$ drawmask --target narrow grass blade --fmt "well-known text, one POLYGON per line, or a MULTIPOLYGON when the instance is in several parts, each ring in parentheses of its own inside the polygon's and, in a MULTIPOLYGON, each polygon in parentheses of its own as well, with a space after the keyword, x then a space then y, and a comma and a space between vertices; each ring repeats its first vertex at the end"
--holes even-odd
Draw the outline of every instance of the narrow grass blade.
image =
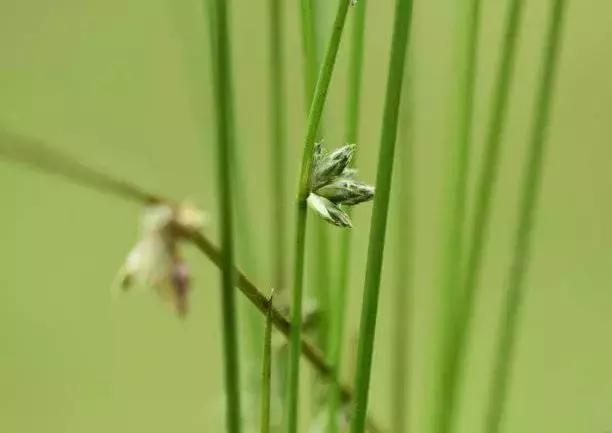
POLYGON ((407 68, 401 105, 398 138, 399 147, 398 152, 398 167, 395 187, 397 202, 399 208, 396 219, 396 230, 397 242, 395 274, 392 315, 391 374, 392 380, 390 394, 391 420, 391 430, 395 433, 404 433, 408 430, 410 376, 411 368, 409 358, 413 317, 412 298, 413 286, 415 225, 414 220, 414 184, 415 180, 414 171, 415 166, 414 161, 413 83, 411 71, 407 68))
POLYGON ((270 150, 271 174, 271 189, 273 196, 273 204, 271 233, 273 238, 273 251, 274 287, 281 291, 285 288, 285 266, 287 226, 285 218, 286 196, 286 156, 285 143, 286 139, 285 102, 285 83, 284 60, 282 45, 284 32, 283 19, 283 0, 269 0, 269 44, 270 56, 269 60, 270 78, 269 86, 270 90, 272 145, 270 150))
POLYGON ((262 360, 261 392, 260 396, 261 400, 261 424, 260 433, 270 433, 270 412, 271 390, 271 353, 272 349, 271 345, 272 333, 272 311, 274 291, 273 290, 268 301, 268 310, 266 316, 266 322, 264 338, 264 346, 262 360))
MULTIPOLYGON (((329 341, 327 346, 329 363, 333 367, 335 380, 339 380, 341 372, 342 354, 342 347, 346 309, 346 302, 349 278, 352 231, 348 230, 340 232, 340 245, 338 269, 338 277, 333 287, 332 294, 333 299, 330 303, 330 324, 329 341)), ((357 143, 358 139, 364 45, 366 0, 363 0, 356 5, 353 17, 347 87, 346 116, 346 143, 357 143)), ((338 433, 338 412, 340 408, 340 389, 332 383, 328 393, 328 433, 338 433)), ((356 155, 352 158, 352 164, 355 165, 356 155)), ((349 208, 346 212, 351 213, 349 208)))
POLYGON ((226 397, 226 406, 227 428, 229 433, 241 433, 241 425, 240 378, 239 374, 236 307, 234 285, 234 268, 233 211, 233 189, 231 155, 233 144, 233 105, 231 90, 230 42, 229 38, 227 4, 226 0, 215 0, 213 11, 215 16, 211 18, 211 26, 215 31, 214 43, 216 48, 212 50, 213 84, 215 91, 215 110, 217 126, 217 156, 218 194, 221 219, 221 250, 223 339, 226 397))
POLYGON ((303 277, 305 246, 306 221, 307 215, 306 201, 309 191, 312 159, 316 135, 319 126, 337 55, 349 5, 349 0, 340 0, 330 39, 314 93, 307 124, 297 201, 297 215, 293 290, 292 313, 292 329, 290 347, 288 389, 287 397, 288 433, 297 433, 298 417, 300 346, 302 317, 303 277))
POLYGON ((301 33, 304 68, 304 94, 305 110, 307 114, 311 106, 312 98, 317 79, 317 64, 316 43, 315 24, 313 6, 313 0, 300 0, 300 11, 301 33))
POLYGON ((362 306, 355 385, 355 410, 351 425, 352 433, 364 433, 366 425, 366 417, 374 342, 380 284, 388 211, 398 120, 398 116, 404 71, 404 66, 412 18, 412 0, 396 0, 394 24, 381 138, 376 185, 376 194, 372 213, 368 254, 362 306))
POLYGON ((440 318, 436 375, 433 390, 433 402, 431 418, 433 432, 448 432, 452 427, 457 389, 456 348, 457 341, 455 335, 457 316, 461 303, 462 292, 461 265, 463 261, 463 234, 465 229, 468 171, 473 112, 474 91, 477 65, 478 39, 480 23, 480 0, 465 0, 459 3, 459 13, 456 27, 458 34, 457 82, 453 96, 453 117, 454 121, 452 139, 446 154, 446 183, 443 197, 444 215, 442 234, 442 262, 439 298, 440 306, 440 318))
POLYGON ((558 62, 566 4, 566 0, 552 0, 551 12, 543 57, 543 66, 536 103, 534 121, 531 134, 528 158, 524 173, 522 189, 512 263, 510 268, 505 302, 501 316, 494 364, 490 386, 484 432, 495 433, 499 432, 507 395, 516 343, 522 301, 524 294, 524 286, 531 253, 531 238, 541 182, 543 161, 545 156, 545 144, 550 115, 552 98, 558 62))

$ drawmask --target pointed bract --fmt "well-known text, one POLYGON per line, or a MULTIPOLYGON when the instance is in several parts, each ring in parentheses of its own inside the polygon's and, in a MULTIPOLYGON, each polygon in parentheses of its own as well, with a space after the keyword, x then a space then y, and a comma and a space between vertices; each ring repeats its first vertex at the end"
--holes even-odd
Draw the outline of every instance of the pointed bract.
POLYGON ((336 204, 355 205, 372 199, 374 195, 374 187, 361 182, 350 179, 342 178, 337 178, 337 179, 328 184, 323 186, 316 191, 317 195, 324 197, 336 204))
POLYGON ((340 227, 352 227, 350 219, 346 213, 336 205, 327 199, 316 194, 310 193, 307 200, 309 206, 327 221, 340 227))
POLYGON ((328 183, 343 173, 352 159, 356 145, 354 144, 347 144, 324 156, 318 160, 314 167, 312 183, 312 189, 315 190, 328 183))

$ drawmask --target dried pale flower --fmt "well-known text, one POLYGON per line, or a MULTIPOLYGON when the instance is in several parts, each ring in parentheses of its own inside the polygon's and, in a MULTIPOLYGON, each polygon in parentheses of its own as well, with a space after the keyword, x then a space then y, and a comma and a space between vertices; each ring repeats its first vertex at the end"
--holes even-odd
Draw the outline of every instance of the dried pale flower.
POLYGON ((329 200, 336 204, 353 205, 373 199, 375 188, 362 182, 356 181, 349 178, 338 178, 330 183, 316 190, 316 194, 329 200))
POLYGON ((188 295, 190 283, 190 274, 187 264, 181 257, 178 250, 179 238, 174 226, 178 226, 191 230, 197 230, 202 227, 204 220, 203 214, 193 206, 187 204, 174 207, 168 204, 156 204, 145 207, 141 224, 141 238, 128 255, 119 275, 119 282, 122 289, 127 290, 132 287, 155 290, 161 298, 171 303, 179 315, 184 316, 188 308, 188 295))
POLYGON ((346 213, 336 205, 327 199, 311 192, 307 199, 307 204, 322 217, 329 222, 340 227, 352 227, 350 219, 346 213))

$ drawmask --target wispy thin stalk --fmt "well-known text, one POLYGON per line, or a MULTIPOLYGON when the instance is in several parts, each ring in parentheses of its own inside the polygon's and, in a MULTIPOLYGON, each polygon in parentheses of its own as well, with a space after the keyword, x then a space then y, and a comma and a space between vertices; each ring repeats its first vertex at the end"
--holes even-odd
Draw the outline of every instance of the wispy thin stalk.
MULTIPOLYGON (((342 231, 340 235, 340 244, 338 270, 338 278, 333 287, 332 293, 333 299, 330 303, 330 327, 328 347, 328 356, 329 362, 333 369, 336 380, 340 378, 342 358, 342 347, 346 306, 347 290, 349 282, 350 254, 351 247, 352 231, 342 231)), ((346 118, 346 142, 351 143, 357 143, 358 139, 362 73, 363 63, 365 16, 366 1, 362 0, 356 6, 353 17, 347 85, 346 118)), ((332 385, 328 393, 328 433, 337 433, 339 428, 338 421, 338 416, 340 400, 340 389, 332 385)), ((351 162, 354 166, 356 158, 356 154, 351 162)), ((351 212, 348 208, 349 217, 351 212)))
POLYGON ((330 39, 315 89, 311 107, 309 113, 304 143, 304 147, 299 186, 297 197, 297 215, 293 291, 292 314, 292 330, 290 346, 290 353, 288 391, 287 397, 288 433, 297 433, 299 394, 299 370, 300 358, 299 349, 301 333, 302 317, 303 278, 307 211, 306 200, 309 193, 312 160, 316 135, 319 126, 337 55, 349 5, 349 0, 340 0, 330 39))
POLYGON ((241 411, 236 308, 234 284, 233 197, 231 155, 233 144, 233 103, 231 91, 232 74, 231 69, 227 5, 226 0, 216 0, 213 10, 215 14, 213 27, 216 31, 214 42, 216 49, 212 50, 213 80, 217 129, 217 157, 218 193, 221 218, 221 265, 223 340, 226 396, 226 420, 228 433, 241 433, 241 411))
POLYGON ((443 222, 442 255, 442 264, 439 299, 441 316, 438 360, 439 366, 433 391, 434 395, 432 419, 434 432, 448 432, 452 427, 456 399, 457 379, 456 359, 455 355, 457 342, 455 335, 458 308, 462 295, 461 263, 463 263, 463 233, 465 229, 469 159, 473 112, 474 93, 477 63, 478 41, 480 22, 480 0, 466 0, 460 3, 457 26, 459 46, 457 64, 458 78, 454 94, 453 115, 455 121, 452 138, 447 155, 447 183, 444 194, 445 218, 443 222))
POLYGON ((355 385, 355 411, 351 426, 352 433, 364 433, 366 425, 366 417, 378 304, 388 212, 398 121, 398 116, 404 71, 404 67, 412 19, 412 0, 396 0, 394 24, 382 128, 376 185, 376 193, 372 212, 367 264, 361 316, 355 385))
POLYGON ((512 264, 509 270, 509 279, 503 311, 500 320, 494 364, 490 386, 484 432, 489 433, 499 433, 511 376, 522 302, 524 295, 524 287, 531 254, 531 239, 541 183, 543 161, 545 156, 545 144, 550 116, 552 99, 561 42, 566 4, 566 0, 552 0, 548 31, 543 56, 543 63, 532 129, 527 163, 525 167, 519 211, 518 225, 516 231, 512 264))
POLYGON ((270 433, 270 411, 271 389, 271 356, 272 346, 271 342, 272 336, 272 309, 274 292, 272 292, 268 301, 268 310, 266 316, 266 323, 264 337, 264 346, 262 360, 261 391, 261 404, 260 433, 270 433))
MULTIPOLYGON (((328 224, 323 221, 315 221, 312 227, 312 241, 315 248, 311 248, 312 256, 313 272, 315 276, 314 280, 317 290, 314 294, 317 300, 318 315, 317 334, 317 341, 320 347, 325 351, 325 338, 328 328, 329 306, 330 248, 329 241, 328 224)), ((301 32, 303 51, 303 67, 305 114, 308 116, 316 83, 319 64, 319 41, 321 37, 320 20, 317 19, 317 14, 314 10, 315 0, 301 0, 301 32)), ((322 129, 321 120, 318 130, 322 129)))
MULTIPOLYGON (((253 234, 249 223, 250 213, 249 197, 246 188, 247 183, 244 177, 244 161, 240 159, 241 152, 239 152, 240 144, 234 110, 227 113, 230 117, 229 123, 234 126, 231 131, 231 144, 229 150, 230 165, 233 169, 232 181, 233 197, 232 201, 236 235, 235 243, 236 247, 236 260, 252 277, 257 277, 258 266, 253 249, 253 234)), ((247 346, 249 358, 252 362, 248 364, 247 375, 247 391, 257 393, 257 383, 259 379, 258 362, 261 358, 261 348, 258 343, 263 336, 260 318, 257 312, 247 306, 243 310, 245 321, 242 326, 247 332, 249 344, 247 346)), ((211 18, 209 28, 211 47, 211 53, 216 56, 217 46, 216 42, 217 32, 213 18, 216 17, 214 0, 206 0, 208 8, 207 12, 211 18)), ((233 102, 233 87, 229 86, 229 97, 233 102)))
POLYGON ((270 24, 269 41, 270 59, 269 57, 270 80, 269 84, 270 90, 272 145, 270 154, 271 158, 271 189, 273 196, 273 208, 271 232, 273 239, 273 251, 274 287, 281 291, 285 286, 285 258, 286 254, 285 247, 287 232, 285 216, 286 195, 285 150, 285 75, 283 67, 284 62, 282 45, 284 30, 282 17, 283 11, 283 0, 269 0, 269 20, 270 24))
MULTIPOLYGON (((41 140, 10 132, 0 127, 0 159, 24 165, 50 175, 55 175, 73 184, 89 188, 93 191, 110 195, 140 205, 146 205, 154 203, 164 203, 175 206, 176 201, 147 191, 128 181, 116 177, 77 161, 69 155, 47 145, 41 140)), ((236 267, 234 269, 236 287, 260 313, 267 315, 270 307, 269 300, 243 271, 236 267)), ((216 266, 220 269, 222 265, 222 257, 221 250, 201 232, 193 231, 184 231, 184 228, 176 227, 184 239, 192 244, 216 266)), ((302 336, 300 345, 302 354, 321 375, 328 380, 334 380, 331 366, 327 364, 321 351, 306 338, 302 336)), ((291 332, 291 324, 288 318, 279 310, 273 306, 271 313, 274 327, 289 339, 291 332)), ((349 385, 341 385, 342 401, 348 404, 353 398, 353 391, 349 385)), ((377 423, 370 419, 368 425, 369 430, 373 433, 383 432, 377 423)))
MULTIPOLYGON (((509 90, 512 79, 524 0, 511 0, 508 7, 501 50, 501 60, 497 73, 491 105, 491 112, 487 131, 483 163, 478 179, 474 214, 467 250, 466 268, 463 273, 453 264, 443 274, 448 278, 447 293, 443 294, 444 312, 443 363, 440 373, 442 375, 441 402, 434 413, 435 433, 445 433, 452 430, 453 419, 463 365, 468 344, 472 318, 478 286, 478 281, 490 217, 490 211, 494 186, 497 178, 501 141, 508 102, 509 90), (453 293, 454 283, 450 279, 463 277, 463 289, 461 294, 453 293), (459 305, 457 309, 453 304, 459 305)), ((448 248, 455 250, 460 236, 451 237, 454 246, 449 244, 448 248)))
POLYGON ((316 45, 315 24, 313 6, 313 0, 300 0, 300 9, 301 31, 304 71, 304 100, 306 114, 310 109, 312 101, 312 97, 315 87, 317 79, 317 62, 316 45))
POLYGON ((397 243, 392 314, 391 374, 392 380, 390 393, 392 428, 393 433, 405 433, 408 427, 409 405, 409 383, 411 368, 409 357, 413 319, 412 298, 414 274, 414 208, 415 203, 414 196, 414 154, 413 89, 412 68, 407 68, 400 113, 400 122, 398 134, 398 142, 400 146, 398 153, 399 168, 395 186, 397 202, 399 207, 396 219, 397 235, 397 243))

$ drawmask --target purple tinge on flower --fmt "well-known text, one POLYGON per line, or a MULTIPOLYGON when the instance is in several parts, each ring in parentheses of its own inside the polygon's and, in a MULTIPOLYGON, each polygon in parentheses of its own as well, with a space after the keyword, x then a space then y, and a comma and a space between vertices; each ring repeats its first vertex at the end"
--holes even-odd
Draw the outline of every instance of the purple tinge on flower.
POLYGON ((157 292, 161 298, 172 304, 179 315, 184 316, 188 309, 188 296, 190 284, 190 273, 186 262, 179 255, 179 234, 172 228, 178 225, 190 230, 197 230, 203 225, 203 216, 197 209, 191 206, 179 206, 174 208, 165 204, 146 207, 142 220, 141 238, 128 255, 120 273, 119 280, 121 287, 126 290, 134 286, 157 292))
POLYGON ((183 317, 188 313, 188 294, 190 286, 191 278, 187 263, 181 259, 175 261, 172 271, 171 282, 174 293, 174 302, 177 313, 183 317))

